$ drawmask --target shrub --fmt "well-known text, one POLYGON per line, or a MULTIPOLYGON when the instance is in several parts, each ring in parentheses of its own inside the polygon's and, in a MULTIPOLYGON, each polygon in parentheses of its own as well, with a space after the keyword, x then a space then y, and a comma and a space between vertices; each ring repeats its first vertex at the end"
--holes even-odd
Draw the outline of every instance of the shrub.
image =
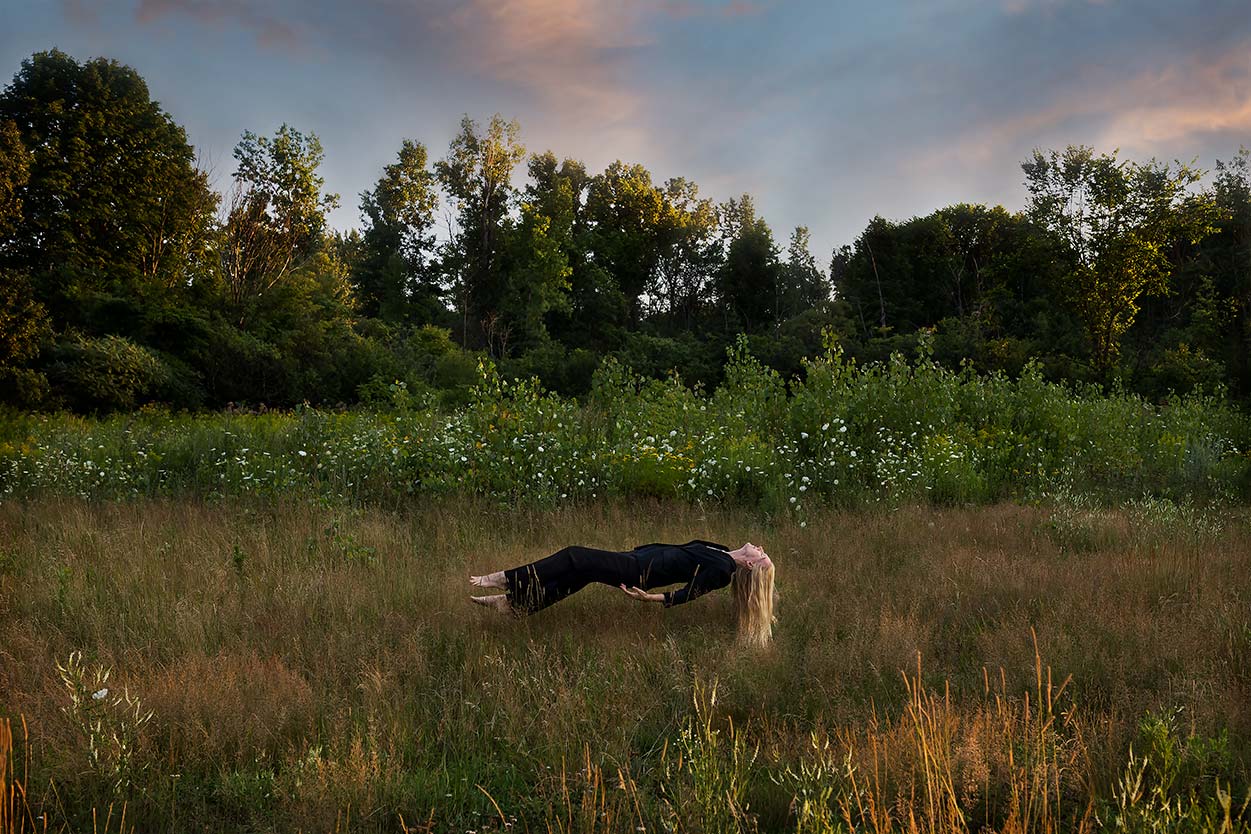
POLYGON ((127 410, 153 397, 162 387, 172 383, 173 375, 168 366, 153 352, 117 335, 94 338, 74 335, 54 348, 48 373, 53 382, 57 394, 74 408, 81 411, 104 411, 127 410))

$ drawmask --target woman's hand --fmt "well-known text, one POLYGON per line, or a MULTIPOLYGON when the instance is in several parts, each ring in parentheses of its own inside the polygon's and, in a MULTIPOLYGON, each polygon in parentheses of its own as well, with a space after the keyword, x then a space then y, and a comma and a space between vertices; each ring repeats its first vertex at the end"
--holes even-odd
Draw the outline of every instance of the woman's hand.
POLYGON ((650 594, 643 590, 637 587, 628 588, 623 584, 618 587, 628 596, 639 601, 652 602, 659 602, 663 601, 663 595, 659 594, 650 594))

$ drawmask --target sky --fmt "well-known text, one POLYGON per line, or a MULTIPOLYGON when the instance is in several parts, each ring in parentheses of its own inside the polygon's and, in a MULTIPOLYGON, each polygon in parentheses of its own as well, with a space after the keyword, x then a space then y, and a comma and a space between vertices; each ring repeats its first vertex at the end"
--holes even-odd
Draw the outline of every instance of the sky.
POLYGON ((809 226, 817 262, 827 265, 833 248, 853 242, 874 214, 901 221, 959 201, 1025 207, 1020 163, 1034 151, 1082 143, 1125 158, 1194 161, 1206 171, 1251 143, 1251 0, 802 0, 257 0, 0 0, 0 76, 6 84, 32 53, 58 47, 81 61, 102 55, 132 66, 145 78, 152 95, 185 130, 221 190, 233 172, 232 150, 244 130, 272 135, 283 122, 322 139, 326 188, 342 195, 330 223, 341 230, 360 226, 359 193, 370 188, 407 138, 426 144, 432 161, 443 156, 464 114, 484 125, 495 112, 519 120, 526 149, 581 160, 595 173, 616 159, 648 167, 657 183, 681 175, 718 202, 750 192, 782 248, 795 225, 809 226))

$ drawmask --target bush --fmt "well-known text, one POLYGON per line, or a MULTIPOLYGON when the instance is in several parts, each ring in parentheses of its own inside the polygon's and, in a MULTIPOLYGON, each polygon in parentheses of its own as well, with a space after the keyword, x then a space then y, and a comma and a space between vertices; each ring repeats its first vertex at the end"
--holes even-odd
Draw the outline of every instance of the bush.
POLYGON ((129 410, 157 395, 162 387, 173 384, 174 373, 156 354, 122 337, 108 336, 97 339, 74 335, 54 348, 48 374, 54 385, 56 394, 76 410, 87 412, 129 410))

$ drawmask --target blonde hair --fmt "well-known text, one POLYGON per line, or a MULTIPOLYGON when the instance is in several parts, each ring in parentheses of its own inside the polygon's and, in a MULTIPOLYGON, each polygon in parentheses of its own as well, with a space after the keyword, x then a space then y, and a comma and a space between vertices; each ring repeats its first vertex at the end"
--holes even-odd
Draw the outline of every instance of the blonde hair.
POLYGON ((769 644, 772 638, 772 628, 777 619, 774 615, 775 591, 774 584, 775 570, 772 562, 766 562, 753 568, 738 566, 732 578, 732 588, 736 611, 738 640, 742 644, 755 647, 763 647, 769 644))

